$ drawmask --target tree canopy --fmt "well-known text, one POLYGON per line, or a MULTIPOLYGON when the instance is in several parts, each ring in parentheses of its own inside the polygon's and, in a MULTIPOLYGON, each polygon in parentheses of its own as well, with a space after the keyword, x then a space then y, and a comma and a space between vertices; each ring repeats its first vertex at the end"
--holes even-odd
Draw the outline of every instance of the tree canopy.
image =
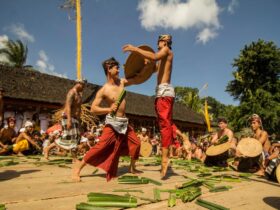
POLYGON ((226 89, 234 98, 240 101, 240 106, 234 110, 234 115, 232 119, 237 130, 244 126, 248 125, 248 119, 251 114, 255 113, 261 116, 264 128, 268 130, 271 133, 279 133, 280 117, 280 82, 279 78, 280 68, 280 49, 272 42, 266 42, 262 40, 258 40, 257 42, 253 42, 249 45, 245 45, 244 49, 241 50, 239 57, 234 59, 233 67, 236 69, 233 72, 234 80, 230 81, 227 86, 226 89))

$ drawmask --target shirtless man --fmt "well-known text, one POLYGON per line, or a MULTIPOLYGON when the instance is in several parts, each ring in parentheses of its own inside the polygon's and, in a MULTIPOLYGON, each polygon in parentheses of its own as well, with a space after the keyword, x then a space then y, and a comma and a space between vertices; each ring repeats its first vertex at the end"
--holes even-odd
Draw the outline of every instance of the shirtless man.
POLYGON ((141 55, 146 59, 153 61, 158 61, 157 70, 156 68, 158 74, 157 79, 156 97, 155 104, 155 109, 158 116, 160 130, 162 143, 162 159, 161 178, 163 179, 166 174, 168 166, 168 158, 169 148, 172 142, 172 112, 175 95, 174 89, 170 83, 171 82, 171 78, 173 59, 173 53, 171 47, 172 43, 172 39, 171 35, 165 34, 159 36, 158 41, 158 52, 156 53, 149 52, 129 44, 124 46, 123 49, 124 52, 135 52, 141 55))
POLYGON ((191 151, 191 146, 192 146, 188 136, 179 130, 175 124, 173 124, 173 138, 177 138, 177 137, 181 139, 182 143, 182 145, 178 150, 178 156, 180 157, 181 155, 185 157, 183 158, 190 159, 191 159, 191 155, 190 157, 191 151))
POLYGON ((61 123, 62 127, 62 138, 59 138, 55 140, 56 141, 44 149, 44 156, 47 160, 48 159, 48 155, 50 150, 58 145, 60 147, 66 150, 70 150, 72 154, 73 159, 74 163, 77 159, 76 158, 77 146, 79 142, 80 136, 80 119, 82 100, 82 93, 84 89, 86 82, 86 80, 76 80, 76 84, 69 91, 66 98, 66 101, 64 109, 62 115, 61 123))
POLYGON ((264 175, 265 167, 265 161, 269 156, 269 150, 271 146, 271 144, 268 137, 268 133, 262 128, 262 123, 261 119, 258 114, 253 114, 250 119, 251 123, 251 127, 254 133, 252 137, 258 140, 259 140, 263 147, 263 149, 264 159, 260 165, 260 169, 256 174, 260 175, 264 175))
POLYGON ((212 140, 211 138, 211 143, 214 144, 218 143, 218 140, 224 136, 228 136, 228 141, 231 145, 231 148, 235 150, 236 148, 236 141, 234 137, 233 131, 232 130, 228 128, 227 120, 224 118, 219 118, 218 121, 218 125, 219 129, 217 133, 213 135, 212 140))
POLYGON ((266 157, 269 151, 270 146, 271 146, 270 142, 268 138, 268 133, 264 130, 262 128, 262 123, 261 119, 257 114, 253 114, 251 117, 251 127, 254 133, 252 137, 260 141, 263 147, 263 150, 265 154, 266 157))
POLYGON ((141 132, 142 133, 137 136, 140 140, 142 142, 149 142, 149 136, 147 134, 147 129, 146 128, 142 128, 141 132))
POLYGON ((119 79, 119 63, 113 58, 105 60, 102 64, 107 78, 107 81, 97 93, 91 107, 92 112, 97 115, 102 115, 106 114, 105 126, 97 144, 95 145, 88 151, 83 159, 74 169, 72 177, 74 181, 80 181, 80 173, 83 167, 88 164, 101 168, 108 173, 106 176, 108 181, 117 176, 119 157, 125 155, 129 155, 131 158, 131 163, 129 169, 130 173, 136 173, 140 172, 136 168, 135 163, 139 156, 140 146, 140 141, 137 137, 132 127, 128 125, 128 120, 125 114, 126 101, 123 96, 123 101, 117 101, 120 95, 122 95, 125 86, 137 84, 137 78, 129 79, 119 79), (101 107, 101 103, 104 99, 107 103, 108 107, 101 107))

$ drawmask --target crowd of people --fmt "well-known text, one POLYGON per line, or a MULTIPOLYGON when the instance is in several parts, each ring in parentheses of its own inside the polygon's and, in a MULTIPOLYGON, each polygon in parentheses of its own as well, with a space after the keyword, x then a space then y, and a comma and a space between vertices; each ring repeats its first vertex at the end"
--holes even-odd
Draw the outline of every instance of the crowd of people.
MULTIPOLYGON (((63 130, 61 124, 56 124, 50 127, 43 133, 34 121, 26 121, 23 127, 17 133, 15 128, 16 124, 16 120, 13 116, 6 119, 5 125, 0 131, 0 155, 33 155, 42 154, 48 161, 49 155, 60 156, 65 156, 70 155, 72 150, 69 150, 58 145, 55 142, 63 138, 63 130)), ((208 164, 206 152, 211 145, 216 145, 223 136, 227 136, 230 146, 225 157, 209 163, 220 166, 227 166, 226 158, 234 158, 233 166, 237 168, 240 161, 245 158, 238 152, 237 147, 239 140, 228 126, 226 118, 218 118, 218 131, 195 137, 181 131, 173 123, 173 140, 169 150, 169 158, 179 158, 187 160, 197 159, 208 164)), ((275 168, 279 164, 280 150, 280 142, 271 142, 267 133, 262 127, 261 119, 257 114, 253 114, 250 119, 252 134, 252 138, 259 140, 263 148, 263 153, 256 159, 247 164, 245 170, 252 172, 256 172, 260 175, 272 175, 275 168)), ((106 124, 101 123, 80 134, 79 143, 75 149, 75 156, 83 157, 92 147, 97 144, 104 128, 106 124)), ((141 144, 146 143, 150 144, 152 149, 150 156, 161 156, 162 152, 160 133, 154 133, 152 128, 139 127, 141 128, 135 128, 137 137, 141 144)))
MULTIPOLYGON (((197 137, 184 133, 173 123, 172 112, 175 95, 174 89, 170 83, 171 79, 173 56, 172 47, 172 36, 164 34, 158 37, 158 52, 153 52, 128 44, 123 47, 123 52, 130 52, 141 56, 145 64, 142 70, 130 78, 119 78, 119 62, 113 57, 105 60, 102 65, 106 78, 106 82, 98 91, 92 103, 90 111, 95 115, 106 115, 104 123, 81 132, 80 125, 81 117, 82 94, 87 80, 77 79, 75 85, 68 91, 59 123, 47 128, 45 123, 43 129, 36 129, 37 123, 26 119, 21 129, 15 130, 16 120, 13 116, 6 118, 7 124, 0 130, 0 155, 15 154, 21 155, 34 154, 43 154, 47 161, 50 154, 61 155, 71 154, 75 165, 72 176, 73 180, 80 181, 80 173, 87 164, 101 168, 107 173, 106 177, 108 181, 117 176, 118 165, 120 156, 130 156, 131 160, 129 168, 129 172, 136 174, 141 172, 136 169, 136 161, 138 160, 142 143, 149 143, 152 148, 152 155, 161 155, 161 178, 164 179, 168 170, 169 158, 197 159, 208 165, 228 166, 227 157, 234 157, 233 167, 239 167, 247 158, 238 149, 239 140, 228 126, 227 119, 219 118, 217 132, 210 133, 205 136, 197 137), (152 132, 146 128, 134 128, 130 125, 126 113, 125 87, 142 83, 147 76, 145 72, 157 72, 157 79, 155 109, 158 119, 159 134, 152 132), (223 156, 212 158, 207 155, 207 150, 214 146, 219 146, 221 139, 225 139, 228 147, 223 153, 223 156), (107 107, 101 106, 103 100, 107 103, 107 107), (82 156, 82 161, 78 160, 78 156, 82 156)), ((263 152, 254 159, 250 159, 249 164, 246 169, 256 172, 261 175, 267 174, 271 175, 280 161, 279 147, 280 143, 271 144, 267 133, 263 128, 260 116, 253 114, 250 119, 254 139, 260 142, 263 152)), ((3 110, 3 103, 0 107, 3 110)))

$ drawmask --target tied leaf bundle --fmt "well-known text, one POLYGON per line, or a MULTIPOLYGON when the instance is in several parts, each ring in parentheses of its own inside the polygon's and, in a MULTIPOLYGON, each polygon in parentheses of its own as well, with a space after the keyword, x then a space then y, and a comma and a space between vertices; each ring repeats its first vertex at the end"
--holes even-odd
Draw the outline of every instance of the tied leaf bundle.
POLYGON ((190 202, 194 200, 196 198, 201 195, 201 191, 200 188, 198 188, 194 191, 187 191, 181 194, 180 197, 182 201, 182 202, 186 203, 184 202, 190 202))
POLYGON ((209 192, 218 192, 227 191, 233 187, 229 186, 217 186, 215 187, 214 187, 210 189, 209 188, 209 192))
POLYGON ((154 199, 156 201, 161 201, 161 198, 160 193, 162 191, 156 188, 153 189, 154 199))
POLYGON ((170 193, 168 201, 168 207, 172 207, 176 206, 176 195, 172 193, 170 193))
POLYGON ((117 106, 117 107, 116 111, 112 112, 111 115, 113 118, 115 116, 117 111, 119 107, 126 95, 126 91, 127 90, 123 89, 116 102, 115 102, 117 106))
POLYGON ((229 138, 227 135, 225 135, 219 139, 218 138, 218 142, 214 145, 219 145, 227 142, 229 138))
POLYGON ((92 192, 87 195, 88 199, 88 202, 86 203, 81 203, 76 205, 76 209, 79 210, 87 210, 96 209, 96 207, 112 207, 129 208, 133 208, 137 207, 137 199, 134 197, 130 195, 123 195, 125 196, 111 194, 99 193, 94 193, 92 192))
MULTIPOLYGON (((179 189, 174 189, 158 190, 161 192, 169 192, 171 197, 171 194, 176 195, 174 196, 178 199, 181 199, 184 203, 193 201, 196 198, 201 195, 201 188, 197 187, 185 187, 187 188, 179 189)), ((170 196, 169 198, 171 199, 170 196)), ((169 206, 169 201, 168 204, 169 206)))
POLYGON ((8 166, 15 165, 19 164, 19 162, 15 162, 14 160, 7 160, 9 161, 4 161, 0 162, 0 167, 8 166))
POLYGON ((211 210, 228 210, 230 209, 223 206, 207 201, 206 201, 202 199, 198 198, 195 203, 196 203, 196 204, 211 210))
POLYGON ((121 184, 146 184, 150 183, 161 186, 163 184, 155 180, 149 178, 143 177, 139 178, 141 177, 135 176, 123 176, 118 178, 118 183, 121 184))
POLYGON ((105 210, 108 208, 97 207, 89 203, 82 202, 76 205, 76 210, 105 210))
POLYGON ((126 193, 133 192, 145 193, 141 190, 137 190, 123 189, 116 189, 112 191, 115 192, 128 192, 126 193))

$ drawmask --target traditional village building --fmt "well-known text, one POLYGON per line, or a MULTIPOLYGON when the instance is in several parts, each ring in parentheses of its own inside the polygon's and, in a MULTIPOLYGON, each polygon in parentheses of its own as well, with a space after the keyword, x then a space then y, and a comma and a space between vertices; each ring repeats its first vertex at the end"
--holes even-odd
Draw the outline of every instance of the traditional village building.
MULTIPOLYGON (((66 95, 68 91, 75 83, 75 81, 42 73, 35 70, 15 68, 6 66, 0 65, 0 87, 3 87, 5 91, 4 96, 4 108, 5 112, 13 115, 23 122, 26 118, 42 116, 40 120, 47 118, 44 114, 52 113, 56 110, 61 108, 64 104, 66 95)), ((154 97, 131 92, 127 92, 127 107, 126 112, 131 124, 132 122, 136 128, 147 127, 153 130, 157 130, 156 114, 154 108, 154 97)), ((206 125, 202 116, 194 112, 183 105, 175 102, 173 109, 173 119, 176 125, 183 131, 192 131, 196 134, 203 134, 206 130, 206 125)), ((93 84, 87 83, 83 93, 83 103, 91 103, 100 86, 93 84)))

